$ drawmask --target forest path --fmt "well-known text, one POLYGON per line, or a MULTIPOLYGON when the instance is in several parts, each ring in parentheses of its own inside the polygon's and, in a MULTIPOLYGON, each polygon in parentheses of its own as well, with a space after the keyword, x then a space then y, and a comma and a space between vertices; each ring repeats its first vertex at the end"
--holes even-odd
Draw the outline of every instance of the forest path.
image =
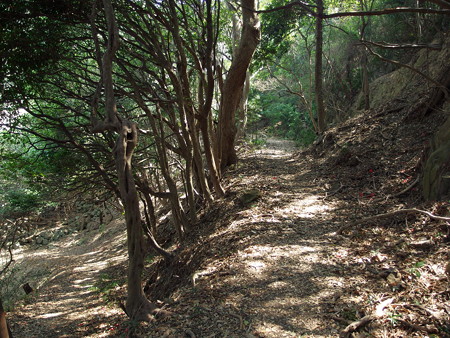
POLYGON ((134 328, 136 337, 271 337, 337 337, 347 325, 374 311, 377 305, 387 299, 395 301, 384 316, 365 328, 372 336, 412 336, 411 326, 394 325, 396 317, 436 332, 449 332, 448 280, 445 276, 444 265, 449 259, 447 245, 442 235, 442 224, 419 217, 391 217, 369 225, 355 225, 341 236, 335 232, 348 222, 408 205, 393 199, 376 202, 377 196, 383 196, 388 177, 394 177, 403 167, 391 167, 388 175, 375 165, 382 161, 365 145, 357 152, 361 160, 358 165, 340 164, 340 156, 332 152, 328 155, 319 147, 298 153, 292 142, 269 138, 265 147, 244 153, 236 166, 228 169, 224 176, 227 196, 205 209, 186 242, 174 249, 177 258, 168 263, 156 258, 146 266, 144 279, 152 281, 146 287, 148 297, 174 315, 139 325, 128 320, 120 309, 109 307, 92 288, 102 276, 111 274, 117 280, 125 277, 126 253, 122 220, 115 220, 116 226, 105 232, 75 235, 46 250, 35 251, 30 263, 50 271, 52 276, 24 306, 11 313, 10 320, 15 337, 124 337, 134 328), (248 203, 242 201, 241 195, 257 189, 260 197, 248 203), (414 308, 419 302, 423 307, 414 308))
MULTIPOLYGON (((246 154, 234 169, 227 172, 225 180, 228 188, 239 196, 243 192, 256 189, 262 194, 257 201, 243 206, 235 199, 233 212, 215 216, 214 222, 222 222, 220 230, 204 236, 205 258, 200 268, 192 277, 192 282, 174 294, 172 304, 167 305, 168 310, 178 314, 176 318, 151 325, 147 332, 152 332, 155 337, 181 337, 183 330, 188 336, 192 332, 197 337, 260 337, 337 336, 340 328, 327 314, 330 304, 342 295, 347 283, 352 283, 343 271, 343 266, 335 261, 337 256, 346 254, 348 248, 337 243, 333 233, 342 221, 334 212, 335 205, 326 198, 325 188, 321 186, 321 180, 313 169, 310 158, 301 158, 293 153, 297 150, 293 142, 269 138, 264 148, 246 154)), ((199 252, 192 256, 204 254, 199 252)))
POLYGON ((10 323, 14 337, 24 338, 81 337, 103 337, 119 329, 119 325, 126 319, 123 311, 115 307, 110 307, 99 295, 97 287, 100 280, 107 283, 109 271, 117 265, 126 265, 126 249, 123 236, 123 222, 115 220, 109 225, 107 231, 98 231, 74 234, 62 240, 53 243, 46 248, 25 251, 17 258, 20 262, 20 269, 27 270, 29 274, 35 276, 39 274, 34 270, 39 269, 45 281, 40 281, 41 287, 33 293, 25 303, 10 313, 10 323))
POLYGON ((249 226, 247 235, 241 237, 245 244, 232 258, 232 267, 240 272, 221 285, 229 302, 249 316, 247 328, 253 335, 267 337, 287 337, 304 335, 313 336, 333 336, 338 334, 338 326, 326 316, 326 310, 329 302, 339 297, 346 282, 340 267, 334 260, 336 253, 346 249, 336 245, 332 235, 339 223, 333 212, 335 205, 325 199, 325 187, 321 187, 321 180, 313 168, 304 161, 308 159, 293 156, 296 150, 294 142, 269 138, 265 147, 255 153, 252 158, 244 159, 244 165, 257 170, 243 180, 249 188, 254 186, 262 192, 262 198, 250 208, 241 213, 242 217, 229 227, 249 226))

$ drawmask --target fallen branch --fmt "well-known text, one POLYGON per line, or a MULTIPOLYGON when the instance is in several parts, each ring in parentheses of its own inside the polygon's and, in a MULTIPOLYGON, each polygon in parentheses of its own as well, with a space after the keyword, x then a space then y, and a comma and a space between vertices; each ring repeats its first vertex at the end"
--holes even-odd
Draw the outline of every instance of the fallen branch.
POLYGON ((398 318, 395 320, 403 325, 420 332, 425 332, 431 334, 436 333, 439 331, 434 327, 429 328, 427 327, 411 323, 408 322, 402 319, 398 319, 398 318))
POLYGON ((433 219, 448 221, 450 221, 450 217, 437 216, 427 211, 419 209, 413 208, 409 209, 402 209, 391 212, 376 215, 364 218, 360 220, 355 221, 349 224, 343 226, 339 229, 338 229, 336 233, 340 235, 344 231, 353 226, 357 224, 369 222, 383 218, 394 216, 399 214, 410 213, 421 213, 426 215, 433 219))
POLYGON ((341 332, 340 336, 341 338, 345 338, 350 337, 350 334, 367 325, 372 321, 380 318, 384 316, 384 309, 388 306, 393 302, 394 298, 389 298, 379 304, 376 308, 375 312, 372 314, 365 316, 359 320, 354 322, 349 325, 341 332))
POLYGON ((375 199, 373 202, 379 202, 387 200, 390 198, 398 197, 399 196, 407 192, 413 188, 419 181, 419 177, 417 177, 413 182, 404 189, 401 191, 392 195, 388 195, 382 198, 375 199))
POLYGON ((366 43, 377 47, 388 49, 421 49, 425 48, 433 50, 440 50, 442 49, 442 45, 432 44, 429 45, 425 44, 391 44, 383 42, 375 42, 366 40, 362 40, 362 43, 366 43))
POLYGON ((405 193, 414 187, 419 181, 419 177, 417 177, 411 184, 401 191, 395 194, 390 196, 391 197, 396 197, 401 195, 405 193))

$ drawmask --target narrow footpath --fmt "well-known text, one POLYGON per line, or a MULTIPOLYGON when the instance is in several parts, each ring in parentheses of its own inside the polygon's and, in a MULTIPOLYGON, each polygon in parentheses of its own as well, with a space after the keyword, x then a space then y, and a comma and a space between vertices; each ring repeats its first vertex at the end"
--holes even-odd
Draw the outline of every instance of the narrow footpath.
POLYGON ((205 252, 196 252, 193 256, 205 256, 199 269, 191 275, 192 283, 173 294, 166 309, 176 314, 174 318, 151 324, 147 332, 153 332, 152 336, 175 337, 192 334, 198 337, 250 337, 337 336, 340 326, 328 316, 336 301, 346 293, 345 303, 351 302, 351 289, 364 282, 364 278, 349 274, 344 265, 338 262, 339 258, 346 255, 348 248, 337 241, 334 232, 340 225, 340 219, 335 212, 336 203, 326 198, 326 191, 317 175, 303 159, 299 159, 293 142, 269 138, 262 149, 247 153, 236 167, 226 173, 226 186, 237 196, 228 205, 221 205, 220 210, 231 209, 224 215, 209 216, 211 223, 219 222, 218 230, 210 234, 203 234, 202 245, 208 248, 205 252), (256 189, 261 197, 253 202, 243 205, 239 200, 239 195, 256 189))

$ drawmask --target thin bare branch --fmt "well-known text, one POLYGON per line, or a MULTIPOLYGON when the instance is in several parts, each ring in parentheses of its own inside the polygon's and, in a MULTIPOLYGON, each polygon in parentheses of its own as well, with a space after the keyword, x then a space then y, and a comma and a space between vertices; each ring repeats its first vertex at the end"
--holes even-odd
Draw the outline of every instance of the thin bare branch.
POLYGON ((442 84, 419 70, 407 64, 402 63, 398 61, 393 60, 386 58, 379 54, 373 51, 369 46, 369 44, 362 42, 370 53, 383 61, 393 64, 397 66, 406 68, 418 74, 429 81, 434 84, 442 91, 446 98, 448 97, 448 91, 446 87, 442 84))
POLYGON ((440 50, 442 49, 442 45, 432 44, 391 44, 384 42, 375 42, 366 40, 362 40, 360 41, 364 44, 369 44, 378 47, 388 49, 421 49, 440 50))

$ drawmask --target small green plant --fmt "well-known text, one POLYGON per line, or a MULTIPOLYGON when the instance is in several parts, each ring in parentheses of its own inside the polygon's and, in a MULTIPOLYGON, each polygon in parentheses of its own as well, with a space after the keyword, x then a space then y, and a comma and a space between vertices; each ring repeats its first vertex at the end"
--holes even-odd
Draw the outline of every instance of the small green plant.
POLYGON ((105 233, 106 225, 102 223, 101 223, 99 226, 99 232, 103 233, 104 231, 105 233))
POLYGON ((413 264, 413 267, 409 269, 409 272, 414 275, 418 278, 421 277, 421 273, 419 269, 423 267, 425 264, 425 262, 421 261, 413 264))
POLYGON ((439 232, 434 236, 437 238, 443 238, 444 236, 445 235, 441 232, 439 232))
POLYGON ((99 293, 104 301, 107 303, 109 303, 113 302, 112 291, 114 290, 122 284, 109 275, 105 273, 101 274, 99 279, 93 286, 88 289, 92 291, 99 293))
POLYGON ((392 325, 394 326, 398 323, 398 319, 401 319, 401 315, 400 314, 392 313, 388 313, 387 317, 391 324, 392 325))
POLYGON ((148 264, 149 265, 153 263, 154 262, 155 256, 151 254, 149 255, 145 258, 145 264, 148 264))
POLYGON ((356 310, 354 309, 344 309, 342 313, 342 318, 343 318, 350 321, 354 321, 358 319, 356 314, 356 310))
POLYGON ((256 139, 252 139, 251 142, 252 145, 257 147, 261 147, 265 145, 266 144, 266 140, 265 139, 257 138, 256 139))

